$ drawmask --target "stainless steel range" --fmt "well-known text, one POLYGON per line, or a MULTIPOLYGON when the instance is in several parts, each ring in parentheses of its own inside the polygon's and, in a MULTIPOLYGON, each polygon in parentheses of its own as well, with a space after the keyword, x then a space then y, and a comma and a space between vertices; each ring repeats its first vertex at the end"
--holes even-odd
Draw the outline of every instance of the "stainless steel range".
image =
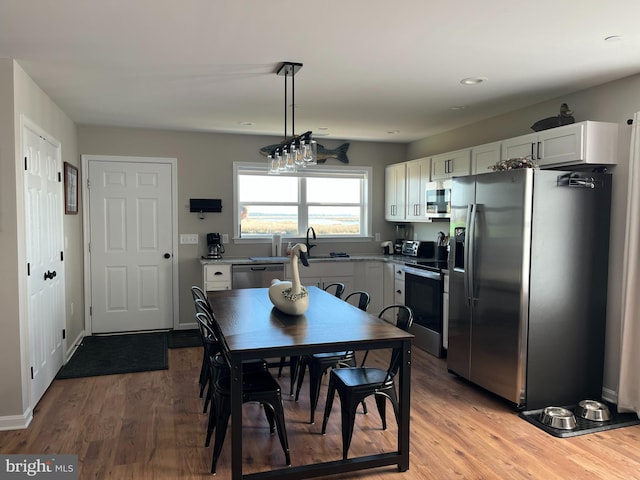
POLYGON ((414 320, 410 332, 415 335, 413 344, 440 358, 444 355, 443 340, 443 301, 444 281, 443 272, 447 267, 447 261, 438 261, 433 258, 435 250, 435 242, 406 241, 403 245, 402 253, 408 258, 403 269, 405 274, 405 304, 413 310, 414 320))

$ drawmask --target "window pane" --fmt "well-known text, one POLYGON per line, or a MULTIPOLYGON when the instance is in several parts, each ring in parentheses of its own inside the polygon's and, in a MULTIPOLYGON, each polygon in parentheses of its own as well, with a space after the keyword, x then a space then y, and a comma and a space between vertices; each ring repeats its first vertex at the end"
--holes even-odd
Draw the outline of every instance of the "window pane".
POLYGON ((293 234, 297 233, 298 227, 298 213, 297 206, 283 206, 253 205, 244 203, 241 207, 241 235, 263 235, 284 234, 293 234))
POLYGON ((298 179, 295 177, 259 175, 238 175, 239 199, 240 202, 270 202, 275 203, 279 202, 298 203, 298 179))
POLYGON ((309 177, 307 180, 307 196, 308 202, 317 203, 343 203, 359 204, 361 199, 360 187, 361 183, 359 178, 319 178, 309 177))
POLYGON ((361 223, 359 207, 345 207, 309 206, 309 225, 313 227, 318 235, 349 235, 360 234, 360 227, 361 223))

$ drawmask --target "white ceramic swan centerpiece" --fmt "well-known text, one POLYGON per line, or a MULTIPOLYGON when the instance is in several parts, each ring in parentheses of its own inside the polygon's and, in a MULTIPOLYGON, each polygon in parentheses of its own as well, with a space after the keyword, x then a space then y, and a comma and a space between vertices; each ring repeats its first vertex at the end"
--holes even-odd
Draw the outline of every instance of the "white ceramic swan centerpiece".
POLYGON ((291 281, 282 281, 278 279, 273 279, 268 291, 270 300, 277 309, 284 313, 292 315, 301 315, 307 310, 309 302, 309 298, 307 289, 301 285, 298 268, 298 259, 301 260, 304 266, 309 266, 307 258, 307 245, 298 243, 291 250, 291 266, 292 276, 291 281))

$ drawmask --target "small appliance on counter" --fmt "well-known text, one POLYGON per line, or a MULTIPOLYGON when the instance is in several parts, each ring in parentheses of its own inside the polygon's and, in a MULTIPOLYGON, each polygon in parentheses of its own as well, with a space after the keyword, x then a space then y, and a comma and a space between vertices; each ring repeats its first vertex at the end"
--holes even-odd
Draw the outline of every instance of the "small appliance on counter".
POLYGON ((385 241, 381 243, 381 248, 383 248, 383 253, 386 255, 390 255, 394 253, 394 247, 393 242, 389 241, 385 241))
POLYGON ((205 259, 221 259, 222 255, 225 251, 224 246, 222 243, 220 233, 208 233, 207 236, 207 242, 208 252, 207 256, 203 257, 205 259))
POLYGON ((396 237, 394 247, 394 253, 399 255, 402 254, 403 244, 404 240, 411 240, 413 236, 413 229, 412 225, 408 224, 396 224, 396 237))

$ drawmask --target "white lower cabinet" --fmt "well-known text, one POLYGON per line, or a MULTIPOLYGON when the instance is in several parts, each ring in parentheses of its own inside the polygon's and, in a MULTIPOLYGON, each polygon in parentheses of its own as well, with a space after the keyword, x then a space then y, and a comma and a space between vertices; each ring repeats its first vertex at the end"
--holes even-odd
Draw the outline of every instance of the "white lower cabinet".
POLYGON ((386 265, 379 261, 369 261, 365 262, 354 262, 355 274, 354 290, 366 291, 370 296, 370 303, 367 311, 373 315, 377 315, 385 304, 384 268, 386 265))
POLYGON ((393 303, 403 305, 405 304, 405 273, 402 265, 394 264, 394 296, 393 303))
POLYGON ((232 283, 231 264, 205 264, 203 267, 203 287, 205 291, 228 290, 232 289, 232 283))
MULTIPOLYGON (((345 293, 347 294, 354 290, 354 266, 353 262, 345 261, 323 262, 315 262, 311 261, 309 267, 305 267, 301 263, 298 265, 300 278, 301 282, 303 286, 315 286, 322 289, 332 283, 343 283, 345 286, 345 293)), ((287 280, 291 280, 290 264, 287 264, 287 280)))

